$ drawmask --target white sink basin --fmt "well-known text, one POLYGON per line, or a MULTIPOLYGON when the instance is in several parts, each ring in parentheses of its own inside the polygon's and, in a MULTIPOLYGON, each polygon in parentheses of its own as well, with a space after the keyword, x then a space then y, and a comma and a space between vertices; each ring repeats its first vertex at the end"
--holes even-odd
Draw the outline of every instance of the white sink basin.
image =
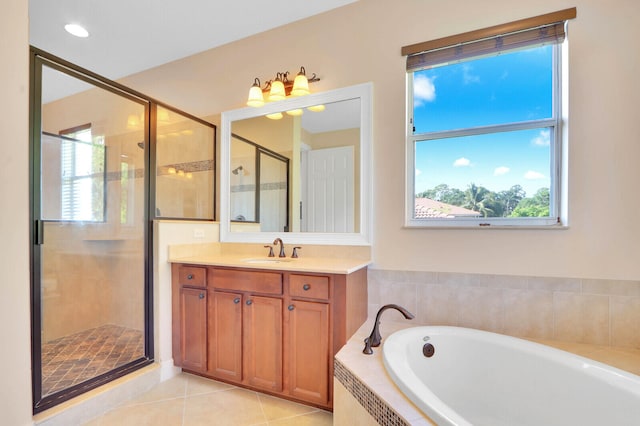
POLYGON ((244 263, 257 264, 273 264, 289 262, 293 261, 293 259, 287 258, 253 258, 249 259, 244 259, 243 261, 244 263))

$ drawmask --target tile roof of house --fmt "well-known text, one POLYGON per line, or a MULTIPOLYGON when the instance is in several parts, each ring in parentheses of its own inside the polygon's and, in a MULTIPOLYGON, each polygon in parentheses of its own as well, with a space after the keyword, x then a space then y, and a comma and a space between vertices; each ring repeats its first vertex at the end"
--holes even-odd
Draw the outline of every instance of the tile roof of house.
POLYGON ((427 198, 415 198, 415 219, 428 218, 442 218, 465 217, 478 217, 481 215, 479 212, 467 209, 427 198))

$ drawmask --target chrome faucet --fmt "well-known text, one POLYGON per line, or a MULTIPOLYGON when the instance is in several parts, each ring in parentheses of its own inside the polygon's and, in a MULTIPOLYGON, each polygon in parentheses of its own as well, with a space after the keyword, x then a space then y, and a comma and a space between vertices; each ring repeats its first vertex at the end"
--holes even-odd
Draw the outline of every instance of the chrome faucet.
POLYGON ((279 244, 280 246, 279 258, 287 257, 286 256, 284 249, 284 245, 282 239, 278 238, 276 238, 273 243, 274 245, 279 244))
POLYGON ((363 350, 363 353, 368 355, 373 354, 373 350, 370 348, 380 346, 382 338, 379 331, 380 319, 381 314, 387 309, 392 308, 399 311, 405 318, 410 320, 414 318, 414 315, 401 306, 394 304, 387 304, 380 308, 377 314, 375 319, 375 323, 372 331, 369 337, 365 338, 365 346, 363 350))

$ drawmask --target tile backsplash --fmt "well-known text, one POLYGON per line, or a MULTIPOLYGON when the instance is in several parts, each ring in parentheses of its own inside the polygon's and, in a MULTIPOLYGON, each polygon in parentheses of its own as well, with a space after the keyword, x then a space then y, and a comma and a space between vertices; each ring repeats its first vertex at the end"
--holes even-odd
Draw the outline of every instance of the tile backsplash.
MULTIPOLYGON (((369 316, 373 316, 382 304, 396 303, 415 313, 415 324, 448 325, 475 328, 525 338, 543 339, 640 349, 640 281, 605 280, 593 279, 515 276, 459 273, 401 271, 369 269, 369 316)), ((385 316, 401 318, 400 314, 388 311, 385 316)))

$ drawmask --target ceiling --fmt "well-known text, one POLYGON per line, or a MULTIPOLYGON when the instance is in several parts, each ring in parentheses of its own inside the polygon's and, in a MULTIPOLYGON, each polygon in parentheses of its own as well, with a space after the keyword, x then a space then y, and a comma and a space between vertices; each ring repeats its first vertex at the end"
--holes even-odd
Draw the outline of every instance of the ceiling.
POLYGON ((204 0, 29 0, 30 34, 30 44, 105 77, 114 80, 182 58, 298 20, 352 3, 358 0, 287 1, 283 0, 236 0, 232 1, 204 0), (75 37, 67 33, 64 29, 66 23, 82 24, 91 35, 84 39, 75 37))

